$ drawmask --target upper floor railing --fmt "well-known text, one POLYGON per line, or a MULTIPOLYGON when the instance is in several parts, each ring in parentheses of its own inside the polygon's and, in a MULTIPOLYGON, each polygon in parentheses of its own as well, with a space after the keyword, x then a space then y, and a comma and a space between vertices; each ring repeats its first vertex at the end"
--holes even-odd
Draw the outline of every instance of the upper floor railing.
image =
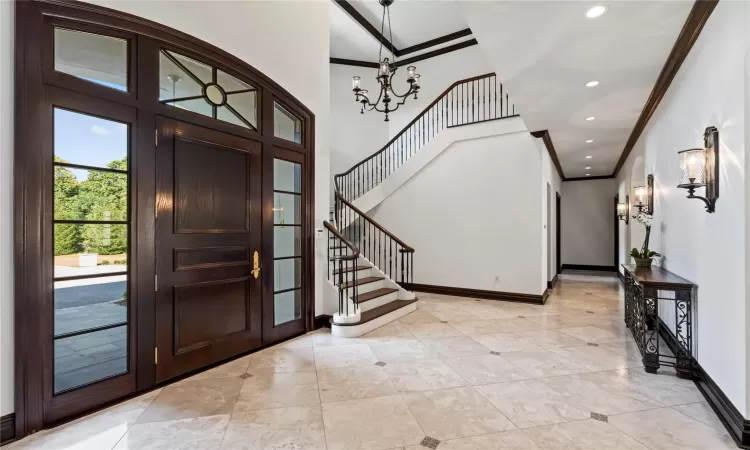
POLYGON ((508 94, 503 92, 503 87, 494 73, 490 73, 457 81, 450 86, 409 123, 381 149, 358 163, 346 172, 334 176, 334 189, 350 202, 363 195, 376 186, 407 161, 440 131, 447 128, 509 117, 516 115, 514 106, 509 100, 508 94))

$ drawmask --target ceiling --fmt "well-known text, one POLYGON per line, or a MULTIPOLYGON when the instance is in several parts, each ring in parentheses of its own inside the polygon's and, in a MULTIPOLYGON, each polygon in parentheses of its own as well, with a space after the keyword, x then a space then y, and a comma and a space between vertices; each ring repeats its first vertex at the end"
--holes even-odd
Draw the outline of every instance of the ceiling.
POLYGON ((459 3, 463 17, 471 28, 490 64, 513 97, 524 121, 531 130, 548 129, 566 178, 611 175, 647 99, 693 5, 691 1, 653 1, 601 2, 609 7, 605 14, 593 19, 586 18, 587 9, 599 3, 595 1, 463 1, 459 3), (585 83, 593 80, 600 81, 598 86, 586 88, 585 83), (584 119, 592 116, 597 118, 591 122, 584 119))
MULTIPOLYGON (((393 44, 397 49, 401 50, 466 29, 467 25, 463 19, 456 3, 452 1, 418 0, 397 0, 390 6, 393 44), (429 15, 430 20, 425 20, 425 15, 429 15)), ((361 61, 377 62, 380 43, 377 37, 373 35, 336 1, 331 1, 329 16, 331 58, 349 59, 361 61)), ((377 0, 348 0, 348 5, 355 10, 356 14, 380 32, 383 9, 377 0)), ((408 57, 417 56, 447 46, 473 39, 472 35, 468 35, 418 51, 408 52, 408 57)), ((383 34, 390 39, 387 29, 383 34)))
MULTIPOLYGON (((666 0, 601 2, 597 0, 575 1, 468 0, 454 1, 396 0, 391 7, 391 19, 394 30, 393 43, 399 50, 470 27, 472 35, 414 53, 409 57, 460 42, 476 38, 488 61, 513 97, 520 113, 530 130, 548 130, 566 178, 611 175, 630 135, 693 5, 691 0, 666 0), (587 10, 597 4, 607 5, 607 12, 596 18, 586 18, 587 10), (597 80, 599 86, 585 87, 586 82, 597 80), (593 116, 595 121, 584 120, 593 116)), ((373 62, 377 60, 379 41, 335 1, 330 1, 331 57, 373 62)), ((347 3, 360 15, 379 30, 382 10, 377 0, 352 0, 347 3)))

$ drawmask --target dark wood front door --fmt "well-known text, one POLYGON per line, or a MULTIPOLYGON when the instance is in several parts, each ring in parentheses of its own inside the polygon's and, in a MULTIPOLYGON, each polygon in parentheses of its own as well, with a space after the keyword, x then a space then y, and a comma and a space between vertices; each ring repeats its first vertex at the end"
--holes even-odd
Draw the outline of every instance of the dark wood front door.
POLYGON ((255 141, 164 118, 157 118, 156 175, 156 340, 157 382, 174 377, 253 349, 261 345, 262 276, 253 268, 260 265, 262 225, 261 200, 262 157, 261 144, 255 141))

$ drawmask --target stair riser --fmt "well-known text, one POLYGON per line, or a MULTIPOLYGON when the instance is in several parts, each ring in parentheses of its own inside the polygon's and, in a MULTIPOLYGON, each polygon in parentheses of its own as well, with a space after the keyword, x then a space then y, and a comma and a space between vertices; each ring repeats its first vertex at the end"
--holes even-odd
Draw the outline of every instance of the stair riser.
MULTIPOLYGON (((357 270, 356 273, 357 279, 365 278, 372 276, 382 276, 377 273, 373 273, 373 270, 369 268, 365 269, 357 270)), ((349 276, 349 280, 353 279, 352 278, 352 272, 347 272, 341 275, 346 283, 347 273, 349 276)), ((336 285, 339 279, 337 274, 331 274, 331 280, 335 280, 336 285)))
MULTIPOLYGON (((368 292, 385 287, 384 280, 363 284, 357 286, 357 293, 362 294, 368 292)), ((354 287, 350 287, 345 290, 348 297, 354 294, 354 287)))
POLYGON ((359 304, 359 307, 362 312, 370 310, 388 303, 395 300, 398 300, 398 292, 395 292, 388 294, 359 304))
POLYGON ((375 319, 360 325, 346 326, 338 326, 334 324, 331 328, 331 335, 338 337, 358 337, 396 320, 414 311, 416 311, 418 302, 415 302, 403 307, 375 319))

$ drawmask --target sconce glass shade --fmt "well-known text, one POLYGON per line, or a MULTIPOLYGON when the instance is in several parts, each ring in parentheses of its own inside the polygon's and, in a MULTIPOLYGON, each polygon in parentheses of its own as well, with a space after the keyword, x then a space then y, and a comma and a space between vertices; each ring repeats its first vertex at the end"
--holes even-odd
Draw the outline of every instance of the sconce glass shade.
POLYGON ((361 78, 358 76, 354 76, 352 79, 352 89, 355 90, 360 88, 360 84, 361 78))
POLYGON ((414 79, 414 80, 413 84, 416 86, 420 86, 419 82, 420 80, 421 75, 419 74, 415 74, 414 79))
POLYGON ((629 210, 627 203, 618 203, 617 206, 617 213, 618 217, 622 218, 626 217, 628 213, 628 208, 629 210))
POLYGON ((634 206, 638 207, 642 207, 646 206, 647 190, 646 186, 638 186, 634 188, 634 198, 635 196, 634 206))
POLYGON ((706 179, 710 175, 708 169, 710 165, 709 160, 712 158, 706 148, 695 148, 678 152, 680 156, 680 167, 681 171, 679 187, 684 188, 705 186, 710 180, 706 179))

